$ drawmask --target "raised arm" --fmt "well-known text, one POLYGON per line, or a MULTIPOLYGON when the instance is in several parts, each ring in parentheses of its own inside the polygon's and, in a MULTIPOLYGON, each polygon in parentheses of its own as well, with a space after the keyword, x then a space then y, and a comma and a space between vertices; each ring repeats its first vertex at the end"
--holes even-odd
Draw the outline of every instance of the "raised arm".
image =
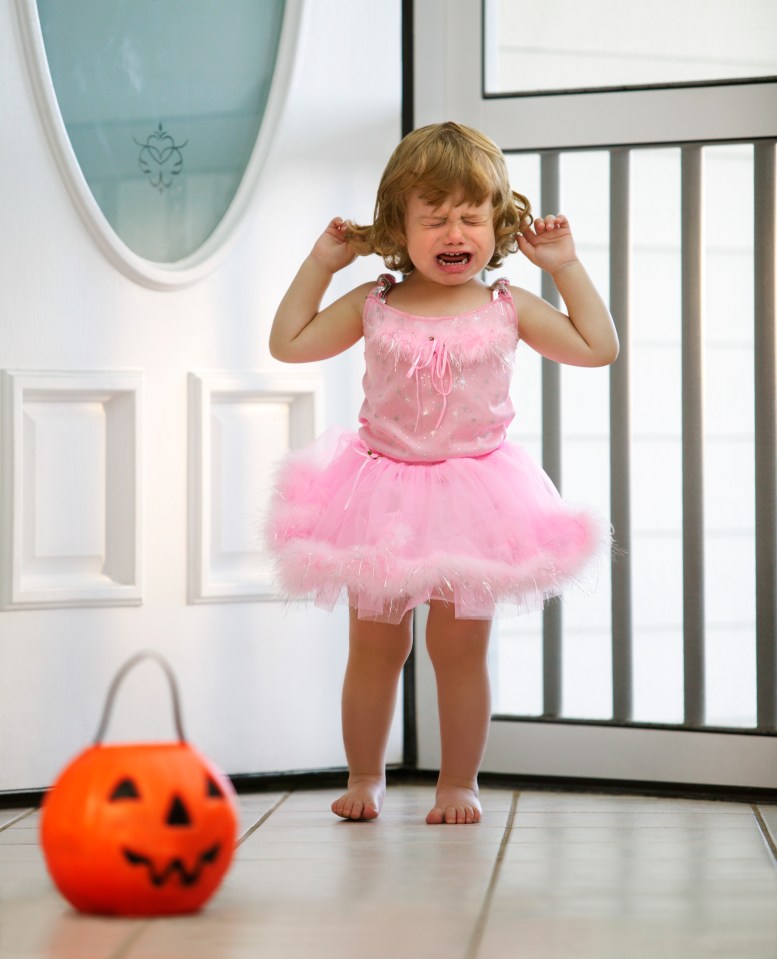
POLYGON ((550 273, 569 314, 557 310, 544 300, 523 290, 513 290, 518 312, 521 336, 527 344, 549 359, 565 364, 591 367, 608 365, 616 359, 619 349, 618 337, 609 311, 577 256, 570 228, 565 216, 536 218, 533 228, 518 235, 519 250, 534 264, 550 273))
POLYGON ((345 223, 336 217, 328 225, 301 266, 279 306, 271 329, 269 341, 271 356, 286 362, 308 362, 325 359, 342 352, 357 342, 362 335, 362 310, 365 297, 373 284, 364 284, 321 310, 321 302, 334 274, 352 262, 355 256, 344 236, 345 223))

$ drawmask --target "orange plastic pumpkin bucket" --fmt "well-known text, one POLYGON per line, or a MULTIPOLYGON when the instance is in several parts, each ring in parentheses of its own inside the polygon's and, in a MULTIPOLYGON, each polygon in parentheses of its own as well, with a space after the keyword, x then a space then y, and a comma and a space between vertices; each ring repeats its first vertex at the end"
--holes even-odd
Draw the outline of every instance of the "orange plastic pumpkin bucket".
POLYGON ((59 891, 76 909, 88 913, 140 916, 182 914, 198 910, 215 892, 231 863, 237 831, 237 813, 234 791, 227 777, 184 740, 177 684, 169 664, 155 653, 145 652, 132 657, 117 674, 110 688, 95 743, 75 758, 62 772, 44 800, 41 824, 41 842, 48 870, 59 891), (120 682, 138 662, 151 657, 164 669, 170 685, 178 741, 106 745, 102 742, 120 682))

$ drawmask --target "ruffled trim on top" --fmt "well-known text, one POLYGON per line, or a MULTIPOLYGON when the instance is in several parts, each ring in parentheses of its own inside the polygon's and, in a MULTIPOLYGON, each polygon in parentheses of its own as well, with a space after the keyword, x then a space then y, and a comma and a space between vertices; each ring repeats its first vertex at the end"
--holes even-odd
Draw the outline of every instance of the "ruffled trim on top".
POLYGON ((440 335, 439 325, 434 335, 425 331, 410 329, 404 325, 391 327, 384 323, 373 335, 380 352, 395 357, 398 365, 402 360, 412 364, 418 354, 428 351, 439 352, 445 349, 450 363, 459 371, 463 366, 481 363, 493 359, 508 368, 512 367, 513 357, 518 341, 517 333, 501 323, 485 318, 474 327, 446 330, 440 335))
POLYGON ((459 372, 463 365, 481 363, 493 358, 507 368, 512 368, 514 354, 519 338, 514 304, 505 279, 497 280, 492 287, 493 297, 492 301, 472 311, 453 317, 419 317, 394 308, 386 300, 387 294, 396 282, 391 274, 383 274, 367 300, 364 317, 365 333, 376 343, 379 353, 393 355, 398 366, 401 361, 411 365, 427 353, 431 355, 445 353, 447 362, 459 372))

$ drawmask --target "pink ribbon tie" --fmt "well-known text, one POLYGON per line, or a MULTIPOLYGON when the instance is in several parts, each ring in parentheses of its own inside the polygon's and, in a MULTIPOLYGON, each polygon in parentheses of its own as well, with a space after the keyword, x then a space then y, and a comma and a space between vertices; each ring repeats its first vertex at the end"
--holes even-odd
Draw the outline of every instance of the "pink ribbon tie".
POLYGON ((440 414, 434 428, 437 429, 441 424, 447 409, 447 397, 453 389, 453 373, 447 348, 443 342, 438 350, 438 343, 436 337, 429 337, 429 341, 418 348, 406 376, 408 378, 414 377, 416 382, 417 414, 415 429, 417 430, 420 419, 421 409, 419 371, 428 367, 430 371, 430 380, 433 387, 442 398, 442 405, 440 414))
POLYGON ((370 461, 381 458, 381 454, 369 449, 363 450, 354 447, 355 452, 364 457, 364 460, 356 474, 349 496, 343 508, 345 511, 349 509, 363 472, 370 461))

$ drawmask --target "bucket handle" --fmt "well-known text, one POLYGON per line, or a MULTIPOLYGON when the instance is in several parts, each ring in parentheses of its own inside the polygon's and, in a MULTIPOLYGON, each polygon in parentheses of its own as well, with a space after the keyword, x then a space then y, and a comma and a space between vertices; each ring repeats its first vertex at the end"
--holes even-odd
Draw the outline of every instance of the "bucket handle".
POLYGON ((129 671, 139 663, 147 659, 152 659, 163 669, 168 681, 172 699, 174 724, 180 743, 186 743, 182 722, 179 693, 175 675, 168 661, 158 653, 152 650, 144 650, 131 657, 120 669, 113 680, 109 689, 99 726, 94 741, 94 745, 101 745, 106 732, 114 702, 119 686, 129 671))

